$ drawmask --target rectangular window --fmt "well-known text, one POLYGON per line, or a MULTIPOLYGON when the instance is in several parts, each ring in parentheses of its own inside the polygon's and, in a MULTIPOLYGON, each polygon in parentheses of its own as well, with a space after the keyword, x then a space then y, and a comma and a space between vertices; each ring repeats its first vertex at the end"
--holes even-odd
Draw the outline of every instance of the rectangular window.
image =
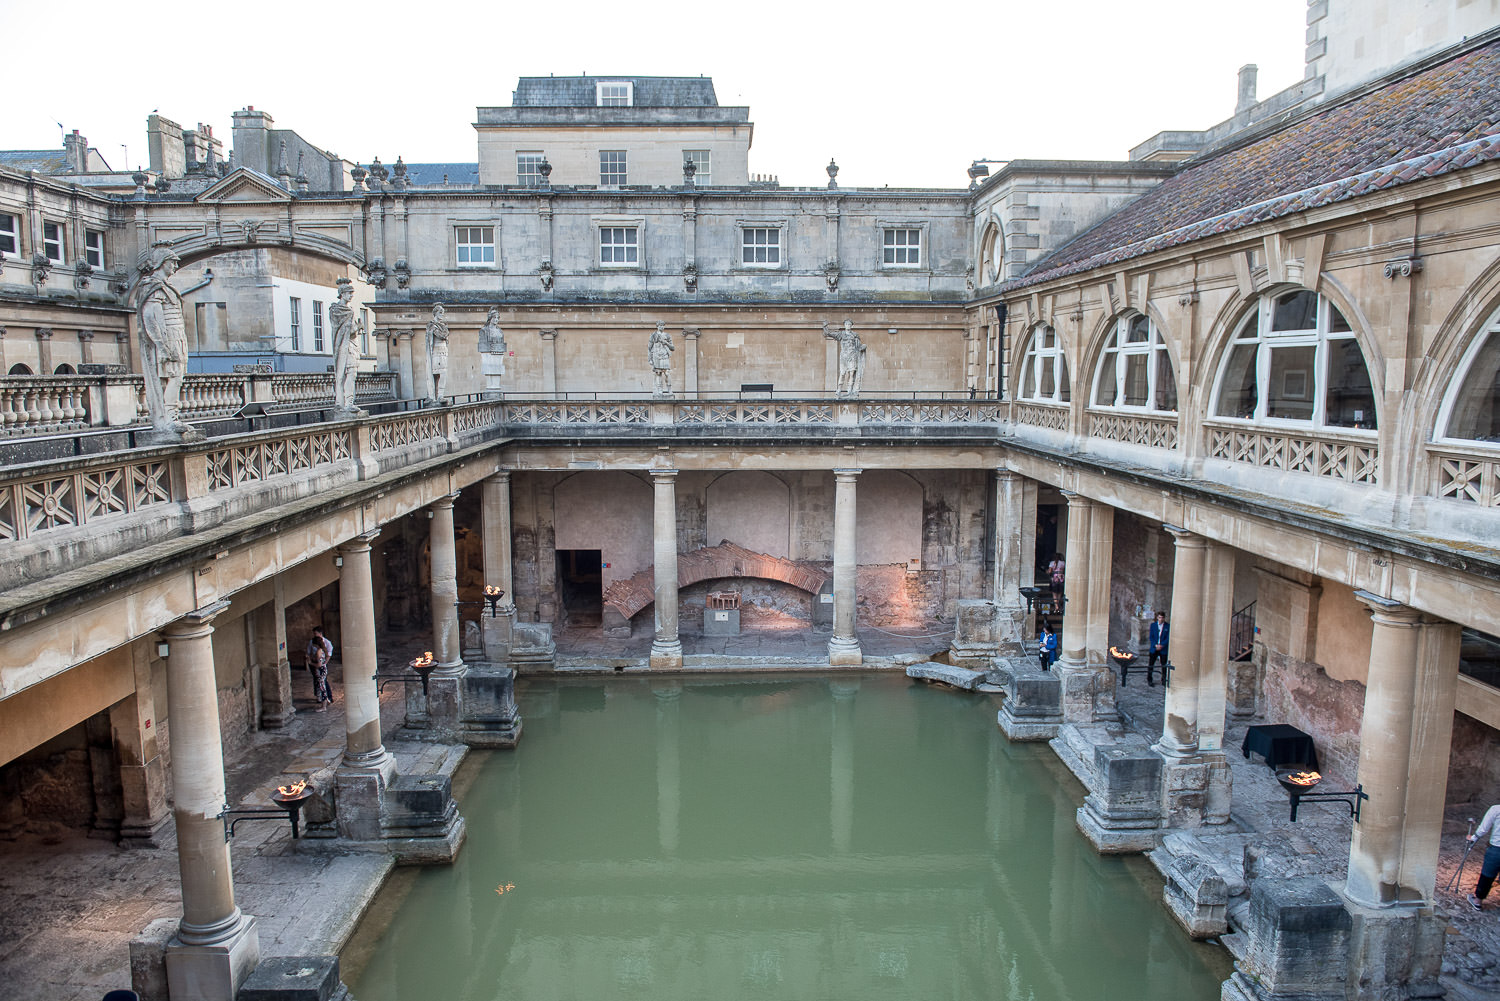
POLYGON ((600 186, 622 186, 627 184, 627 151, 600 151, 600 186))
POLYGON ((19 256, 19 242, 17 216, 8 214, 0 214, 0 255, 19 256))
POLYGON ((93 268, 102 270, 104 266, 104 236, 102 232, 85 230, 85 261, 93 268))
POLYGON ((289 297, 291 351, 295 352, 300 349, 300 298, 296 297, 289 297))
POLYGON ((742 263, 746 265, 772 267, 779 267, 781 262, 780 253, 780 230, 776 228, 758 228, 744 227, 742 231, 742 263))
POLYGON ((64 249, 65 251, 62 225, 58 223, 43 222, 43 251, 46 258, 57 265, 65 262, 64 249))
POLYGON ((600 263, 604 266, 635 266, 639 263, 638 250, 638 227, 600 227, 600 263))
POLYGON ((494 228, 487 226, 464 226, 456 228, 457 240, 457 263, 459 267, 480 267, 493 266, 495 259, 494 228))
POLYGON ((540 167, 545 158, 544 152, 525 152, 517 151, 517 181, 520 185, 530 187, 540 187, 543 180, 540 167))
POLYGON ((596 82, 596 89, 597 106, 601 107, 616 106, 631 106, 633 102, 633 82, 596 82))
POLYGON ((369 312, 368 308, 361 307, 361 354, 367 357, 371 355, 370 348, 370 331, 369 312))
POLYGON ((710 150, 683 150, 683 156, 684 162, 692 161, 696 167, 694 179, 696 185, 712 185, 712 163, 710 150))
POLYGON ((921 230, 905 228, 885 228, 883 235, 883 265, 914 267, 921 265, 921 230))
POLYGON ((323 303, 315 300, 311 304, 311 312, 313 327, 313 352, 321 352, 325 350, 324 338, 323 303))

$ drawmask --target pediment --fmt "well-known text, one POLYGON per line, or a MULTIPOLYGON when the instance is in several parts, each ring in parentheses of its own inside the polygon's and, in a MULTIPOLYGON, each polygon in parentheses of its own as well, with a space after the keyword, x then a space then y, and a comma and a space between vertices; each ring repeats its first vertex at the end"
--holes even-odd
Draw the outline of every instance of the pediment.
POLYGON ((199 194, 194 201, 216 203, 235 202, 258 203, 282 203, 292 199, 291 193, 284 189, 270 177, 250 168, 241 166, 199 194))

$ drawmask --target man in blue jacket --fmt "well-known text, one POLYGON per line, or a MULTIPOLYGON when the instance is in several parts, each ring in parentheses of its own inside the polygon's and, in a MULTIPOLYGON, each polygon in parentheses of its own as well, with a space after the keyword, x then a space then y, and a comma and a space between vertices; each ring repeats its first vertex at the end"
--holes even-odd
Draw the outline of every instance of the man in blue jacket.
POLYGON ((1154 685, 1153 673, 1159 658, 1161 663, 1164 683, 1166 682, 1166 667, 1168 660, 1169 632, 1170 628, 1164 611, 1157 610, 1155 618, 1149 629, 1149 654, 1147 667, 1148 677, 1148 685, 1154 685))

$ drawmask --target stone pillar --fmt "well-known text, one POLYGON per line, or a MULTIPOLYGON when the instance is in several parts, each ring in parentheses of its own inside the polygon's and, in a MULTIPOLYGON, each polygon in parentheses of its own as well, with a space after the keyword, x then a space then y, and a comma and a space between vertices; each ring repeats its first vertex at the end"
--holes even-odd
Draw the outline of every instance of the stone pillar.
POLYGON ((416 380, 416 367, 414 363, 414 332, 410 329, 394 331, 390 346, 398 351, 398 372, 402 399, 418 399, 418 384, 416 380))
POLYGON ((51 342, 53 335, 53 329, 46 327, 35 328, 35 337, 37 341, 38 361, 38 375, 44 376, 53 374, 53 363, 51 347, 51 342))
POLYGON ((167 673, 175 824, 184 913, 175 936, 167 946, 165 961, 172 998, 231 1001, 260 958, 254 919, 241 913, 235 902, 228 843, 221 814, 227 804, 212 642, 212 620, 230 606, 226 600, 191 612, 162 631, 169 646, 167 673))
POLYGON ((654 669, 677 669, 682 667, 682 648, 679 635, 678 596, 678 557, 675 491, 676 470, 651 470, 654 488, 654 597, 655 631, 650 653, 650 666, 654 669))
POLYGON ((446 731, 457 731, 462 715, 461 690, 465 667, 461 657, 461 634, 457 606, 457 563, 453 513, 456 493, 438 499, 430 505, 429 544, 430 552, 434 669, 429 678, 427 708, 430 726, 446 731))
POLYGON ((514 592, 510 494, 510 472, 502 471, 485 479, 482 484, 482 525, 483 533, 484 585, 499 587, 503 592, 495 615, 481 614, 485 659, 495 663, 505 662, 510 651, 517 613, 513 597, 514 592))
POLYGON ((1171 626, 1169 654, 1172 667, 1165 696, 1163 734, 1157 746, 1168 757, 1192 755, 1198 750, 1197 701, 1198 666, 1203 628, 1201 618, 1207 540, 1184 529, 1163 525, 1175 541, 1173 588, 1170 622, 1171 626))
POLYGON ((1365 591, 1356 591, 1356 597, 1370 607, 1373 624, 1357 780, 1370 798, 1362 804, 1360 821, 1353 828, 1347 888, 1349 898, 1371 906, 1432 902, 1458 674, 1459 626, 1425 617, 1413 609, 1365 591))
POLYGON ((1094 722, 1096 673, 1090 666, 1089 643, 1091 637, 1090 614, 1091 576, 1090 559, 1095 549, 1092 525, 1097 505, 1091 500, 1070 491, 1062 491, 1068 503, 1068 525, 1065 551, 1066 583, 1063 621, 1060 639, 1060 658, 1054 666, 1061 682, 1062 713, 1065 722, 1071 724, 1094 722))
POLYGON ((295 718, 296 713, 292 691, 290 662, 287 656, 287 642, 285 624, 285 606, 281 579, 278 575, 272 586, 273 598, 247 613, 254 638, 253 656, 259 676, 260 724, 263 729, 282 729, 295 718))
POLYGON ((1027 646, 1035 637, 1034 617, 1026 613, 1026 603, 1018 588, 1033 585, 1035 562, 1037 483, 1005 468, 996 472, 995 519, 996 545, 992 599, 1000 609, 1003 631, 1000 652, 1002 656, 1023 656, 1029 651, 1027 646))
POLYGON ((685 353, 684 362, 684 377, 683 396, 688 399, 696 398, 698 391, 698 344, 700 336, 700 330, 693 328, 684 328, 682 332, 685 353))
POLYGON ((111 707, 109 717, 113 740, 117 752, 122 801, 121 843, 126 846, 157 847, 170 815, 166 800, 165 766, 159 754, 157 735, 159 727, 154 700, 148 643, 138 642, 132 651, 135 693, 111 707))
POLYGON ((341 837, 359 841, 372 841, 381 837, 382 800, 386 787, 395 774, 395 760, 383 746, 377 680, 377 653, 370 548, 379 531, 360 536, 338 548, 343 560, 339 583, 341 653, 343 665, 346 725, 346 751, 335 776, 338 830, 341 837))
POLYGON ((834 607, 833 634, 829 642, 830 666, 859 666, 862 662, 862 655, 856 632, 856 608, 855 603, 857 560, 856 533, 856 484, 860 469, 834 469, 835 487, 833 566, 833 585, 834 607))
POLYGON ((1097 721, 1114 721, 1119 719, 1115 706, 1115 678, 1107 652, 1111 643, 1110 626, 1114 508, 1096 501, 1092 506, 1089 528, 1089 555, 1087 561, 1087 579, 1086 662, 1092 675, 1093 719, 1097 721))
POLYGON ((538 332, 542 342, 542 384, 543 392, 550 396, 555 397, 558 391, 556 343, 558 333, 557 329, 543 329, 538 332))

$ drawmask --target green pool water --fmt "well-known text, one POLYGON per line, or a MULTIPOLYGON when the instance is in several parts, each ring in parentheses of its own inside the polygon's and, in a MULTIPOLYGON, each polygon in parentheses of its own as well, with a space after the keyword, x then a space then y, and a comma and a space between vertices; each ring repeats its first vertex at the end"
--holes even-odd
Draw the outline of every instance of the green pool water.
POLYGON ((1231 965, 1221 948, 1190 942, 1161 905, 1161 882, 1143 859, 1100 858, 1074 829, 1074 814, 1084 792, 1044 745, 1009 744, 996 727, 993 701, 915 683, 897 674, 529 680, 517 686, 525 733, 516 752, 482 752, 470 758, 460 799, 469 841, 453 867, 405 871, 389 884, 345 953, 345 977, 359 1001, 547 1001, 551 999, 787 999, 791 1001, 1116 1001, 1150 997, 1186 1001, 1216 999, 1231 965))

